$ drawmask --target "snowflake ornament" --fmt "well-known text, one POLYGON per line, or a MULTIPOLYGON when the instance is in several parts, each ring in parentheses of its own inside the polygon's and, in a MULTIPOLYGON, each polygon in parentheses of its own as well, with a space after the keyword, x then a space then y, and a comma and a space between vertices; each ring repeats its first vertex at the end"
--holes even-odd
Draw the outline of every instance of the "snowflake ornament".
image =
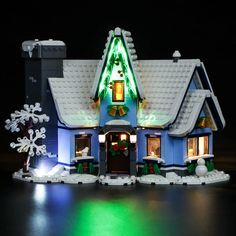
POLYGON ((25 104, 23 109, 20 111, 16 110, 14 114, 13 112, 11 115, 11 119, 8 119, 4 122, 6 123, 5 127, 7 130, 11 130, 11 132, 19 132, 20 130, 19 126, 20 124, 25 125, 28 120, 29 122, 30 118, 34 124, 39 123, 48 122, 50 117, 45 114, 38 114, 35 112, 41 112, 42 110, 41 106, 40 108, 40 103, 35 103, 35 105, 31 105, 25 104))
POLYGON ((41 154, 45 155, 47 153, 46 150, 46 145, 39 145, 36 143, 40 138, 45 139, 46 135, 45 134, 46 130, 43 126, 40 130, 35 130, 35 131, 31 129, 28 130, 29 136, 29 138, 25 136, 22 138, 18 137, 17 139, 18 143, 14 143, 13 141, 10 145, 13 149, 14 148, 18 147, 17 151, 20 153, 23 152, 28 152, 28 155, 32 157, 32 156, 36 155, 35 154, 39 156, 41 154))

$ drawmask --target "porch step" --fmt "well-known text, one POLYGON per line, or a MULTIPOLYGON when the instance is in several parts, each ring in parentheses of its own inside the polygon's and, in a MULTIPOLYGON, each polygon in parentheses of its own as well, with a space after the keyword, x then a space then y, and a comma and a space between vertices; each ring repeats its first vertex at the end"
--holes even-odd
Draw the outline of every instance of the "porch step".
POLYGON ((131 185, 136 183, 136 177, 134 176, 125 175, 115 174, 111 174, 104 176, 105 175, 101 175, 98 180, 100 184, 107 185, 111 185, 124 186, 131 185))

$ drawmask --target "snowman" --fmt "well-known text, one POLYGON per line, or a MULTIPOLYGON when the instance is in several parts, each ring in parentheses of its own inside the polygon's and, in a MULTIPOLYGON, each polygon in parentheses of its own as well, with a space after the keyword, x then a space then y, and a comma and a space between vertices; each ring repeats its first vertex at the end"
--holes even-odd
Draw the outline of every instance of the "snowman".
POLYGON ((195 170, 196 175, 200 177, 204 176, 206 175, 208 171, 206 166, 205 165, 205 160, 203 158, 199 158, 201 159, 198 159, 197 164, 198 164, 195 170))

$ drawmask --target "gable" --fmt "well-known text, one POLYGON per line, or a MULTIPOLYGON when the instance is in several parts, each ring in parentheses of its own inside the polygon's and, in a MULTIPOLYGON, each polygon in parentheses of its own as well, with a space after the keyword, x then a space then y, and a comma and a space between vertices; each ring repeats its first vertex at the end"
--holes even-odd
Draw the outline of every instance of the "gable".
POLYGON ((143 95, 141 87, 139 81, 139 76, 136 69, 137 65, 137 57, 132 40, 130 32, 125 31, 120 29, 121 28, 116 28, 115 31, 110 32, 102 60, 99 63, 91 92, 91 98, 95 100, 99 98, 102 100, 106 95, 110 83, 114 77, 114 71, 119 72, 115 77, 122 76, 125 81, 129 91, 131 97, 143 99, 143 95), (114 68, 118 65, 120 66, 120 70, 114 68))
POLYGON ((210 90, 193 89, 189 89, 187 93, 175 123, 170 126, 169 131, 169 135, 178 137, 182 137, 192 132, 194 128, 211 128, 214 132, 225 127, 225 121, 223 116, 217 99, 214 95, 210 90))

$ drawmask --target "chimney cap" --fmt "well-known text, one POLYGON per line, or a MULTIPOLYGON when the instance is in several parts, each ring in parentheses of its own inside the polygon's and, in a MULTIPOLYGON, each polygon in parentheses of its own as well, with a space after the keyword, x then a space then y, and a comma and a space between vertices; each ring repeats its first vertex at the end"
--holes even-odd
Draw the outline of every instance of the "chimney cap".
POLYGON ((181 56, 180 52, 177 50, 175 50, 172 56, 173 57, 173 61, 175 62, 179 61, 178 60, 181 56))

